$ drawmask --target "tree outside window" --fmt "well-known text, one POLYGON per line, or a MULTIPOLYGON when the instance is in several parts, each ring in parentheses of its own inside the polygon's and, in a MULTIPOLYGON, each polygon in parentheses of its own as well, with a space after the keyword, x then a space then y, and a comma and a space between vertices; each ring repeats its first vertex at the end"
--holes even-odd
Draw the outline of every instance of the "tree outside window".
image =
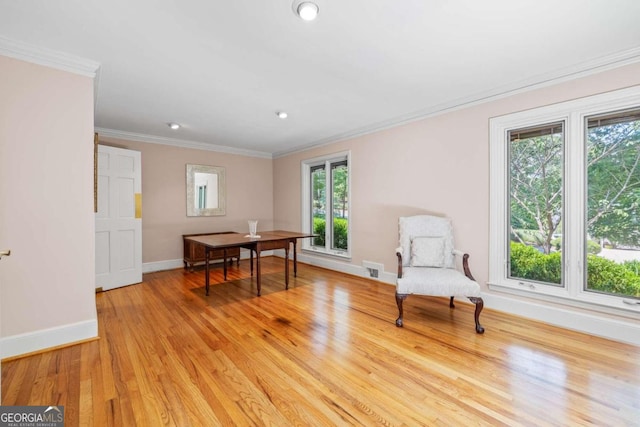
POLYGON ((599 243, 597 254, 587 254, 587 290, 630 296, 640 297, 640 110, 635 110, 588 118, 586 122, 587 180, 587 230, 590 237, 599 243))
POLYGON ((309 249, 329 253, 333 255, 348 256, 349 246, 349 164, 348 155, 342 154, 337 156, 318 159, 313 159, 303 163, 303 182, 307 182, 303 188, 303 198, 308 210, 308 229, 316 235, 310 242, 309 249))
POLYGON ((576 153, 567 149, 563 121, 530 128, 508 130, 509 192, 508 199, 509 277, 516 280, 526 280, 560 287, 564 282, 564 261, 565 247, 563 227, 571 221, 583 221, 585 233, 583 239, 585 243, 582 255, 572 254, 573 263, 581 257, 580 265, 586 265, 584 291, 640 298, 640 109, 591 116, 584 119, 584 177, 569 176, 567 180, 565 153, 576 153), (579 191, 581 181, 586 183, 585 207, 571 210, 580 214, 566 217, 565 192, 579 191))

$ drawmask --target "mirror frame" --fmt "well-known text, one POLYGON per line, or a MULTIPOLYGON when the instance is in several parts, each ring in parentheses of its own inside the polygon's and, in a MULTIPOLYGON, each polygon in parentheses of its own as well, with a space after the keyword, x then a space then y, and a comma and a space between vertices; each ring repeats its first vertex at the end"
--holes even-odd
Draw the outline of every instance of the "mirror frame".
POLYGON ((191 217, 208 216, 221 216, 226 215, 226 190, 225 167, 188 164, 186 166, 186 198, 187 216, 191 217), (195 207, 195 173, 208 173, 217 175, 218 189, 218 208, 213 208, 199 209, 195 207))

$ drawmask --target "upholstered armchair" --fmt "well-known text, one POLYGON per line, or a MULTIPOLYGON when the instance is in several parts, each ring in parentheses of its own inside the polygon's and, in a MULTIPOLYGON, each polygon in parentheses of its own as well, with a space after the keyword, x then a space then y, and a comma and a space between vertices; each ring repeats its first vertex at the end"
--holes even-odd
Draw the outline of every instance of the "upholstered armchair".
POLYGON ((484 329, 479 322, 479 317, 483 307, 483 301, 480 295, 480 286, 474 279, 469 269, 468 261, 469 255, 454 248, 453 229, 450 219, 426 215, 399 217, 399 246, 396 250, 398 261, 398 269, 396 295, 396 299, 399 315, 396 321, 396 326, 403 327, 403 302, 409 294, 450 297, 449 308, 454 308, 454 297, 465 297, 475 304, 475 328, 477 333, 482 334, 484 329), (462 271, 456 268, 456 260, 461 257, 462 271))

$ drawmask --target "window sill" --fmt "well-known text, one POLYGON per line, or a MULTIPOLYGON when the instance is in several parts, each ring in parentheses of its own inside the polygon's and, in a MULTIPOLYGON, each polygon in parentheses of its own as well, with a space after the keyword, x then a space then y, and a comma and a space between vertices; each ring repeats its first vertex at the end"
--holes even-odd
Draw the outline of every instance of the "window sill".
POLYGON ((582 293, 578 296, 572 296, 567 293, 563 295, 557 294, 554 295, 537 290, 532 290, 517 288, 511 285, 487 282, 489 289, 497 293, 511 295, 567 307, 585 310, 595 315, 602 314, 617 316, 637 320, 640 313, 640 305, 632 305, 623 303, 623 298, 617 297, 610 297, 586 292, 582 293))
POLYGON ((306 248, 302 248, 301 252, 307 255, 321 256, 324 257, 338 259, 342 260, 351 261, 351 257, 349 253, 344 253, 344 254, 336 252, 330 252, 312 249, 306 248))

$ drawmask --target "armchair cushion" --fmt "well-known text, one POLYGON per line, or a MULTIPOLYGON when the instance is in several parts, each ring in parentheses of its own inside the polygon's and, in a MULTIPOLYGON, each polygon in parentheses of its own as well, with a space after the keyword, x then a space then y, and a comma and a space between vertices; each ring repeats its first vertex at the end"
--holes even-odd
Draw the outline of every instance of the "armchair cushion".
POLYGON ((478 283, 468 278, 462 273, 456 269, 444 268, 414 267, 410 267, 403 269, 403 277, 397 280, 396 294, 417 294, 437 296, 458 297, 479 297, 481 293, 480 287, 478 283))
POLYGON ((411 250, 410 267, 433 267, 442 268, 444 265, 444 259, 445 239, 442 237, 414 237, 411 242, 411 250))
POLYGON ((455 266, 454 257, 452 252, 454 248, 453 239, 453 228, 449 219, 427 215, 418 215, 416 216, 399 218, 399 234, 400 238, 399 245, 403 248, 402 255, 402 266, 410 266, 411 242, 417 237, 444 237, 444 268, 452 268, 455 266))

